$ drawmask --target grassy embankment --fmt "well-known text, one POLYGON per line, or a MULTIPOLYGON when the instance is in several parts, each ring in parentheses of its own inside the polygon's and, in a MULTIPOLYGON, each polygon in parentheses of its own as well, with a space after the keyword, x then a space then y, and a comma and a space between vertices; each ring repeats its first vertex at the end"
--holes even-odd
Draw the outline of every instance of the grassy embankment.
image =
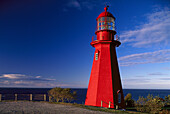
MULTIPOLYGON (((131 113, 136 114, 141 114, 141 112, 131 111, 126 111, 113 109, 105 108, 98 107, 88 106, 80 104, 72 103, 67 103, 57 102, 59 103, 53 102, 49 102, 53 104, 58 104, 67 105, 74 106, 87 109, 96 111, 100 111, 114 113, 128 114, 133 114, 131 113)), ((144 113, 142 114, 147 114, 145 113, 144 113)))
MULTIPOLYGON (((57 102, 59 103, 55 102, 40 101, 29 101, 32 102, 40 102, 44 103, 57 104, 66 105, 78 107, 87 109, 95 111, 100 111, 114 113, 129 114, 142 114, 140 113, 142 112, 137 112, 136 109, 136 107, 128 107, 127 106, 126 111, 113 109, 106 108, 96 107, 83 105, 83 104, 71 103, 57 102)), ((16 101, 12 100, 4 100, 0 102, 16 102, 20 101, 25 102, 23 101, 28 102, 28 100, 20 100, 16 101)), ((170 107, 163 107, 162 109, 170 110, 170 107)), ((147 114, 148 113, 141 113, 143 114, 147 114)))
MULTIPOLYGON (((130 111, 126 111, 113 109, 106 108, 96 107, 83 105, 83 104, 71 103, 57 102, 59 103, 55 102, 40 101, 28 101, 31 102, 40 102, 44 103, 57 104, 66 105, 78 107, 87 109, 95 111, 99 111, 106 112, 114 113, 129 114, 133 114, 131 113, 136 114, 141 114, 141 112, 130 111)), ((16 101, 12 100, 4 100, 0 102, 16 102, 20 101, 25 102, 23 101, 28 102, 27 100, 20 100, 16 101)), ((145 114, 147 113, 142 113, 145 114)))

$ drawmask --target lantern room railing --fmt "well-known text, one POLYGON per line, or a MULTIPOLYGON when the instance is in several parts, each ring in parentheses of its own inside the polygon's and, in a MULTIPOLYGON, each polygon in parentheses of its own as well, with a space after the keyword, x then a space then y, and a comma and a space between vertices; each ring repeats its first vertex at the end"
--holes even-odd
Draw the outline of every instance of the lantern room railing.
POLYGON ((97 40, 97 37, 96 36, 92 36, 92 42, 97 40))
MULTIPOLYGON (((95 41, 97 41, 97 39, 96 35, 94 36, 92 36, 92 42, 95 41)), ((117 34, 116 37, 115 41, 116 39, 116 41, 120 41, 120 38, 117 34)), ((112 39, 112 38, 111 37, 111 39, 112 39)))
POLYGON ((116 41, 120 41, 120 38, 117 34, 116 37, 116 41))

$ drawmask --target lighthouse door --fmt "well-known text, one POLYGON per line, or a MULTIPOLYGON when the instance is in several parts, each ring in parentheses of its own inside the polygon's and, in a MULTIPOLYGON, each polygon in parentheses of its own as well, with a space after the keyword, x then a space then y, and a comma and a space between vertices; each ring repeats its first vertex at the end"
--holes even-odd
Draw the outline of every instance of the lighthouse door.
POLYGON ((121 93, 118 93, 118 103, 121 103, 121 93))

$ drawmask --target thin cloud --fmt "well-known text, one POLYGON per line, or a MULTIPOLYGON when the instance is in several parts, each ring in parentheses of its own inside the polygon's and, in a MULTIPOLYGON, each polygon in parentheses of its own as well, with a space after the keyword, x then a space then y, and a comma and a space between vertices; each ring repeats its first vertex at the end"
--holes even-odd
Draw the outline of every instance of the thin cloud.
POLYGON ((137 54, 133 54, 125 56, 119 58, 120 64, 122 66, 126 66, 140 64, 156 63, 161 63, 170 62, 170 49, 165 49, 167 50, 162 50, 151 52, 141 53, 137 54))
POLYGON ((0 76, 0 78, 7 78, 12 79, 16 79, 20 78, 25 77, 25 75, 19 74, 2 74, 4 75, 0 76))
POLYGON ((42 76, 30 76, 22 74, 4 74, 0 76, 0 86, 3 87, 8 86, 6 87, 12 86, 10 87, 15 87, 19 86, 20 87, 24 86, 24 87, 28 86, 28 87, 32 86, 37 87, 35 86, 42 84, 40 85, 44 84, 44 86, 47 85, 49 86, 53 84, 52 83, 56 80, 54 79, 43 78, 42 76))
POLYGON ((150 79, 141 78, 131 78, 127 79, 125 79, 123 80, 129 83, 132 82, 139 83, 150 82, 150 79), (142 79, 142 81, 140 80, 142 79))
POLYGON ((170 78, 160 78, 160 80, 170 80, 170 78))
MULTIPOLYGON (((68 7, 72 7, 77 9, 80 10, 82 9, 80 3, 76 0, 72 0, 68 2, 67 5, 68 7)), ((65 9, 66 11, 66 8, 65 9)))
POLYGON ((77 84, 69 83, 70 84, 56 81, 56 79, 44 78, 41 76, 33 76, 21 74, 3 74, 1 75, 0 76, 0 87, 42 87, 40 88, 44 87, 46 88, 50 87, 48 88, 57 87, 71 87, 75 88, 79 87, 83 87, 86 85, 83 85, 80 83, 77 84))
POLYGON ((82 1, 74 0, 70 0, 68 1, 67 2, 63 8, 64 13, 65 12, 69 11, 70 8, 74 8, 78 10, 82 10, 83 9, 88 10, 86 9, 91 10, 95 7, 101 4, 102 1, 100 0, 90 0, 82 1))
POLYGON ((135 28, 137 29, 125 31, 120 34, 121 39, 123 43, 129 43, 131 46, 136 47, 146 47, 150 45, 151 47, 154 44, 158 44, 162 43, 165 44, 169 44, 170 42, 170 33, 169 35, 170 27, 170 10, 169 8, 165 8, 163 9, 153 13, 149 14, 146 15, 147 20, 144 24, 137 27, 135 28))
POLYGON ((40 76, 31 76, 20 74, 4 74, 0 76, 0 79, 3 80, 7 79, 8 80, 25 80, 38 81, 52 81, 56 79, 51 79, 43 78, 40 76))
POLYGON ((168 70, 169 72, 170 68, 170 67, 164 67, 161 69, 168 70))
POLYGON ((140 78, 126 78, 122 80, 123 87, 127 89, 127 88, 132 89, 139 89, 137 88, 142 89, 169 89, 170 83, 170 78, 155 78, 151 77, 153 78, 145 77, 140 77, 142 78, 138 77, 140 78))
POLYGON ((41 78, 41 76, 37 76, 34 78, 41 78))
POLYGON ((151 73, 147 75, 159 75, 157 76, 164 75, 168 75, 163 73, 157 72, 155 73, 151 73))

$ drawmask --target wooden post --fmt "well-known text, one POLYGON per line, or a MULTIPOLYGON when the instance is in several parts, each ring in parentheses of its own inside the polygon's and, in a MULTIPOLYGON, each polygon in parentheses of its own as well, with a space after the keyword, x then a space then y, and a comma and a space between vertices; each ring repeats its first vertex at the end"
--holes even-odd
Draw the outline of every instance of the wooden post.
POLYGON ((15 101, 17 101, 17 94, 15 94, 15 101))
POLYGON ((101 101, 101 106, 102 108, 103 101, 101 101))
POLYGON ((111 105, 111 104, 110 100, 109 103, 109 109, 111 105))
POLYGON ((118 110, 118 105, 116 105, 116 109, 118 110))
POLYGON ((30 94, 30 101, 32 101, 32 94, 30 94))
POLYGON ((0 94, 0 103, 2 101, 1 96, 2 98, 2 94, 0 94))
POLYGON ((44 94, 44 101, 46 101, 46 94, 44 94))
POLYGON ((51 96, 49 96, 49 102, 51 102, 51 96))

